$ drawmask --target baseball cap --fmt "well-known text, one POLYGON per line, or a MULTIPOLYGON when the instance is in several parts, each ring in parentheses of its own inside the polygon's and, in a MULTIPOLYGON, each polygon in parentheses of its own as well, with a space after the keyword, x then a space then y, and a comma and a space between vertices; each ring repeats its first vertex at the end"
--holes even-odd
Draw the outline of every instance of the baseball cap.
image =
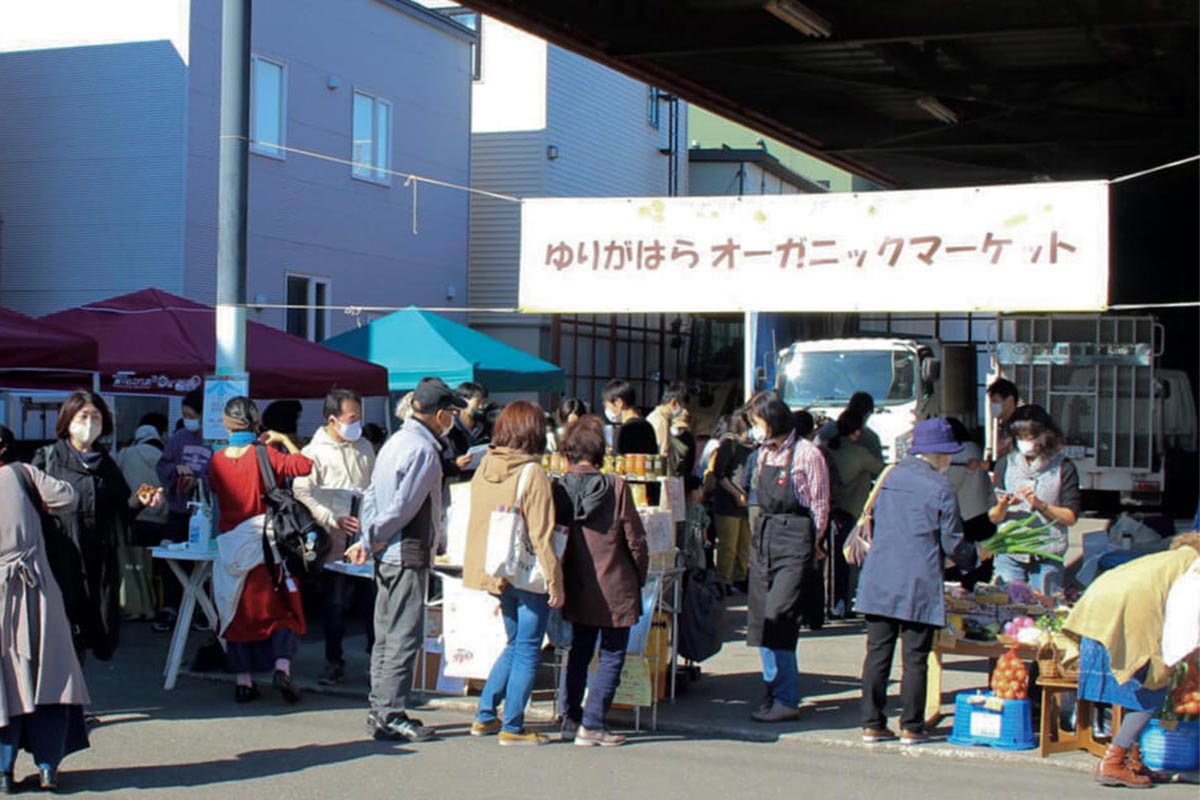
POLYGON ((443 381, 437 378, 424 378, 413 393, 412 402, 413 409, 420 413, 429 413, 448 408, 463 409, 467 408, 467 401, 455 392, 443 381))

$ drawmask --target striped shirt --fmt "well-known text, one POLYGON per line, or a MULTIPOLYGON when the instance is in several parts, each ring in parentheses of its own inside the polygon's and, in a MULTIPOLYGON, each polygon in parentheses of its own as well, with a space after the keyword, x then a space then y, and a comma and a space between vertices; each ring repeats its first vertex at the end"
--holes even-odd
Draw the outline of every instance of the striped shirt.
POLYGON ((830 486, 828 468, 819 449, 806 439, 798 439, 793 431, 780 445, 769 441, 760 446, 758 461, 758 475, 766 467, 786 467, 789 450, 794 449, 794 456, 792 460, 792 480, 797 502, 811 511, 818 536, 824 531, 828 523, 830 511, 830 486))

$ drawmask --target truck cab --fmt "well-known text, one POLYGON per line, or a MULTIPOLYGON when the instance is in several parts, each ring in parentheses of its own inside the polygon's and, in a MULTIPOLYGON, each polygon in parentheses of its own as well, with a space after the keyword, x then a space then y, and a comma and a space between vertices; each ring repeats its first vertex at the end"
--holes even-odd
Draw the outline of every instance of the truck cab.
POLYGON ((939 343, 929 340, 879 338, 846 338, 796 342, 778 353, 775 386, 784 402, 794 410, 806 409, 816 417, 825 416, 836 419, 854 392, 867 392, 874 398, 875 410, 868 423, 882 443, 885 461, 896 461, 905 455, 913 428, 918 421, 941 414, 939 343))

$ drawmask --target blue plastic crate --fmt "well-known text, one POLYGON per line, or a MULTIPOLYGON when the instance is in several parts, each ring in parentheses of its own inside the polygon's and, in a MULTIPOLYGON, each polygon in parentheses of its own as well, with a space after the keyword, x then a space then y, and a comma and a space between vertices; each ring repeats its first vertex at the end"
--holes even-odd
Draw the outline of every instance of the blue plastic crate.
POLYGON ((963 692, 956 695, 954 727, 948 741, 953 744, 968 746, 987 746, 1008 750, 1027 750, 1036 747, 1032 727, 1031 706, 1029 700, 1002 700, 1002 710, 996 711, 985 707, 985 702, 992 697, 992 692, 963 692))
POLYGON ((1178 722, 1173 729, 1164 726, 1161 720, 1155 718, 1142 735, 1140 744, 1144 763, 1151 768, 1157 770, 1188 772, 1200 769, 1200 722, 1178 722))

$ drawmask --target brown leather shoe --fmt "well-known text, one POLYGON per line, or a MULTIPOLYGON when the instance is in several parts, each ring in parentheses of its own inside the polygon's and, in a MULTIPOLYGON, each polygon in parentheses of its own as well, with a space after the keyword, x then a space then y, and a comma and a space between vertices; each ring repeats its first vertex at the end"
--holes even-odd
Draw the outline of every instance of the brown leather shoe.
POLYGON ((1140 746, 1135 744, 1128 752, 1126 763, 1130 771, 1137 775, 1149 778, 1153 783, 1161 783, 1168 781, 1168 776, 1164 773, 1149 768, 1144 762, 1141 757, 1140 746))
POLYGON ((1097 765, 1094 775, 1096 781, 1105 786, 1119 786, 1129 788, 1150 788, 1152 784, 1151 778, 1134 773, 1127 763, 1129 754, 1129 750, 1114 745, 1110 745, 1101 760, 1097 765))

